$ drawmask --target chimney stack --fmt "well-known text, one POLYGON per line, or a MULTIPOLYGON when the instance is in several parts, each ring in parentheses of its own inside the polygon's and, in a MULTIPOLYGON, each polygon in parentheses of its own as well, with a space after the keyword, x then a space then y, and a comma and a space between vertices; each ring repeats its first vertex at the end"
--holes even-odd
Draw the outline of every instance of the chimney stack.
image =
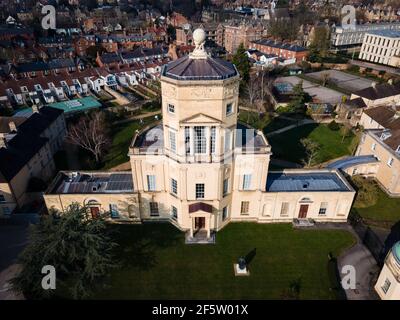
POLYGON ((34 104, 33 106, 32 104, 32 109, 33 113, 38 113, 39 111, 39 107, 38 106, 34 104))
POLYGON ((0 133, 0 149, 3 148, 7 148, 7 141, 5 135, 5 134, 0 133))
POLYGON ((10 121, 8 125, 9 125, 10 132, 15 132, 17 131, 17 127, 14 121, 10 121))

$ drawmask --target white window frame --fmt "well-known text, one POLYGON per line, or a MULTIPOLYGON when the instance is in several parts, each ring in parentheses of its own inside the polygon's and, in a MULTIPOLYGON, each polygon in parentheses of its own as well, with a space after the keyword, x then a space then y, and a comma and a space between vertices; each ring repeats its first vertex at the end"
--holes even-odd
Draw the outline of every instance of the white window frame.
POLYGON ((113 203, 110 203, 109 208, 110 206, 110 214, 111 218, 116 219, 118 219, 120 216, 118 208, 118 205, 113 203), (116 213, 116 215, 113 215, 113 213, 116 213))
POLYGON ((234 114, 234 103, 232 102, 233 103, 228 103, 226 106, 226 116, 230 116, 230 115, 234 114))
POLYGON ((190 154, 191 148, 191 135, 190 137, 191 127, 186 126, 184 130, 185 138, 185 150, 186 154, 190 154))
POLYGON ((172 219, 177 220, 178 218, 178 211, 176 207, 172 205, 171 206, 171 215, 172 219))
POLYGON ((328 207, 328 202, 321 202, 321 204, 319 210, 318 215, 325 216, 326 216, 327 211, 328 207))
POLYGON ((242 189, 245 190, 250 190, 251 188, 251 183, 252 175, 250 174, 244 174, 243 177, 242 189))
POLYGON ((177 150, 176 141, 176 132, 175 132, 171 130, 169 132, 169 138, 170 150, 174 152, 175 154, 177 150))
POLYGON ((149 202, 150 217, 151 216, 159 216, 159 207, 158 202, 157 202, 151 201, 153 202, 149 202))
POLYGON ((206 128, 205 126, 195 126, 194 129, 194 150, 195 154, 206 154, 207 150, 206 128))
POLYGON ((394 160, 394 158, 390 157, 388 160, 387 165, 390 167, 392 167, 394 160))
POLYGON ((374 151, 376 150, 376 143, 373 143, 371 146, 371 150, 374 151))
POLYGON ((289 213, 290 203, 288 202, 282 202, 281 205, 280 215, 281 217, 285 217, 289 215, 289 213))
POLYGON ((171 193, 175 195, 177 195, 178 191, 178 183, 176 179, 172 178, 171 179, 171 193))
POLYGON ((156 176, 154 175, 147 175, 147 183, 148 191, 156 191, 156 176))
POLYGON ((241 201, 241 205, 240 214, 243 215, 249 215, 250 201, 241 201))
POLYGON ((227 178, 223 180, 223 196, 227 196, 225 195, 229 194, 229 178, 227 178))
POLYGON ((175 114, 175 105, 168 103, 167 106, 168 113, 173 114, 175 114))
POLYGON ((389 291, 391 284, 390 280, 387 278, 386 278, 384 283, 381 287, 382 290, 384 294, 387 294, 388 290, 389 291))
POLYGON ((205 197, 205 184, 203 183, 196 183, 195 188, 195 195, 196 199, 204 199, 205 197))
POLYGON ((225 143, 224 147, 225 151, 226 152, 230 151, 232 148, 232 134, 231 130, 227 129, 225 131, 225 143))
POLYGON ((222 211, 222 221, 225 221, 227 219, 228 215, 228 206, 225 206, 222 211))
POLYGON ((213 125, 210 129, 210 152, 211 154, 215 154, 216 152, 216 127, 214 126, 213 125))

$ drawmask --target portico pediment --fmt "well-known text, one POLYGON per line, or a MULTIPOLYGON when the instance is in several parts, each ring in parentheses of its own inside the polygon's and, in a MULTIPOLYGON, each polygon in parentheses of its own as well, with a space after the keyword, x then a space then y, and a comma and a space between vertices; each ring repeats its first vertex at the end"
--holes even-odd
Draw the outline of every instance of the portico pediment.
POLYGON ((214 123, 221 123, 223 122, 217 119, 201 113, 199 113, 197 114, 182 120, 181 123, 187 124, 214 123))

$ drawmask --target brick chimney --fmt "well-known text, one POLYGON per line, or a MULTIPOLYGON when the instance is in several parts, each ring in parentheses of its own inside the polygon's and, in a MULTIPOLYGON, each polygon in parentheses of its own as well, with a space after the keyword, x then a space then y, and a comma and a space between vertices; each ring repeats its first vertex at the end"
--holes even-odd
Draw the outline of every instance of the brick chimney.
POLYGON ((36 105, 32 105, 32 109, 33 113, 39 113, 39 107, 36 105))
POLYGON ((7 148, 7 144, 8 146, 7 141, 5 135, 5 134, 0 133, 0 149, 3 148, 7 148))
POLYGON ((9 125, 10 132, 15 132, 17 131, 17 127, 14 121, 10 121, 8 125, 9 125))

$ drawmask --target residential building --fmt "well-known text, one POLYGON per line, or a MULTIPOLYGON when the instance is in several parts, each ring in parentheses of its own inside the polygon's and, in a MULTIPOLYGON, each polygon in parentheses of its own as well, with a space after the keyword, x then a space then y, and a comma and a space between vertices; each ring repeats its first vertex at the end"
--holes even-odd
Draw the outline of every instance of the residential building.
POLYGON ((361 117, 360 124, 366 129, 362 137, 355 155, 361 156, 364 155, 372 155, 377 159, 377 163, 368 164, 359 169, 355 172, 350 172, 350 174, 362 174, 374 177, 385 191, 392 196, 400 196, 400 120, 399 107, 394 107, 380 106, 382 107, 371 108, 364 111, 361 117))
POLYGON ((345 222, 353 201, 355 192, 339 171, 328 169, 269 171, 271 148, 263 133, 237 122, 240 76, 235 66, 224 60, 212 57, 203 49, 207 34, 199 28, 194 33, 195 49, 191 53, 164 66, 161 76, 163 122, 154 123, 136 134, 130 147, 131 178, 119 177, 107 178, 108 183, 102 184, 102 179, 96 180, 96 172, 81 179, 73 178, 71 173, 62 173, 48 189, 44 196, 48 209, 53 208, 62 211, 75 200, 83 205, 96 206, 93 212, 108 212, 111 219, 114 211, 125 212, 132 206, 129 214, 123 216, 123 220, 160 221, 169 221, 187 233, 187 241, 195 241, 198 234, 212 241, 214 233, 232 221, 249 221, 262 223, 275 222, 289 222, 295 219, 311 218, 317 221, 345 222), (111 187, 110 181, 117 181, 111 187))
POLYGON ((264 28, 262 24, 240 23, 238 24, 225 25, 224 42, 224 46, 227 52, 231 53, 235 53, 240 44, 243 44, 245 48, 250 48, 252 42, 256 41, 262 38, 264 34, 264 28))
POLYGON ((354 47, 360 47, 362 44, 366 33, 374 31, 393 30, 400 31, 400 22, 394 22, 390 23, 379 23, 369 24, 357 25, 353 28, 351 27, 347 28, 340 26, 333 26, 331 33, 331 45, 335 48, 340 49, 344 49, 354 47))
POLYGON ((305 61, 308 54, 308 50, 304 47, 293 44, 272 40, 265 39, 260 40, 256 41, 250 43, 249 46, 251 49, 255 49, 260 51, 266 54, 271 54, 275 55, 279 58, 290 61, 291 63, 295 63, 305 61))
POLYGON ((193 32, 197 27, 201 28, 205 31, 207 36, 207 40, 213 41, 220 46, 224 46, 224 37, 225 31, 223 25, 219 23, 205 23, 200 25, 196 24, 192 25, 190 24, 186 24, 181 27, 176 29, 176 44, 179 46, 183 45, 184 46, 189 46, 193 45, 193 32))
POLYGON ((388 83, 377 84, 376 82, 372 83, 372 86, 358 91, 351 95, 350 100, 356 99, 358 98, 362 99, 362 103, 366 105, 367 108, 376 106, 385 105, 396 105, 400 100, 400 83, 393 84, 390 80, 388 83))
POLYGON ((359 56, 360 59, 375 63, 383 64, 396 67, 399 66, 396 58, 400 57, 400 30, 396 31, 392 30, 383 30, 381 31, 372 31, 365 34, 363 42, 359 56))
POLYGON ((44 183, 48 181, 52 178, 55 171, 55 167, 53 156, 60 147, 63 140, 66 134, 66 127, 63 112, 64 111, 48 107, 44 107, 39 110, 35 107, 33 115, 18 126, 14 123, 10 125, 10 132, 0 134, 0 214, 6 215, 12 213, 15 209, 24 207, 41 198, 31 186, 32 179, 38 179, 44 183))

